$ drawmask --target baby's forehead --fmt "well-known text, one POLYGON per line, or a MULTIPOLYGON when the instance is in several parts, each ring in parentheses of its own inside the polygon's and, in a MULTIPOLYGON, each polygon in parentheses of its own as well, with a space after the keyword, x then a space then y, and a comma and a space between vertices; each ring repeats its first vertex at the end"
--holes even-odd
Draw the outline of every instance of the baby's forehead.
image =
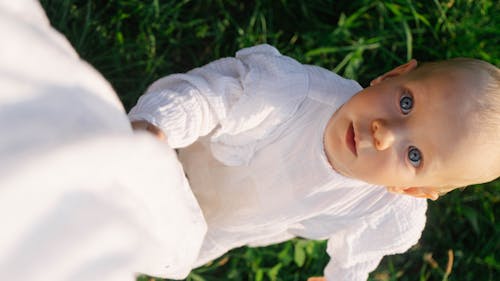
POLYGON ((477 124, 478 117, 476 105, 471 100, 473 96, 473 87, 465 86, 453 82, 453 75, 448 75, 442 78, 434 76, 416 85, 410 84, 409 89, 413 91, 415 106, 407 122, 412 122, 412 133, 411 140, 415 140, 415 144, 421 149, 424 155, 424 163, 428 159, 431 165, 428 169, 448 175, 452 178, 462 174, 469 174, 466 163, 470 162, 469 156, 476 156, 484 152, 475 149, 480 143, 477 138, 481 132, 481 127, 477 124))
POLYGON ((459 65, 451 65, 444 67, 425 67, 417 68, 413 73, 409 73, 410 78, 414 83, 421 84, 435 83, 438 82, 449 84, 457 92, 463 92, 467 95, 460 97, 471 99, 477 98, 476 95, 484 91, 487 86, 490 82, 490 76, 484 71, 480 69, 472 69, 468 67, 464 67, 459 65))
POLYGON ((457 112, 457 107, 461 107, 460 111, 467 111, 471 113, 478 110, 477 105, 477 100, 480 93, 484 88, 481 79, 476 79, 466 71, 457 70, 448 72, 444 71, 433 72, 426 75, 419 75, 409 79, 409 86, 416 98, 425 103, 425 106, 432 106, 430 107, 440 106, 439 110, 457 112))
POLYGON ((413 72, 415 73, 436 75, 443 74, 457 73, 471 78, 476 79, 480 76, 488 76, 487 71, 483 65, 482 67, 480 62, 479 65, 475 60, 465 59, 453 59, 449 60, 420 64, 413 72))
POLYGON ((465 186, 489 181, 493 179, 492 174, 495 168, 498 169, 498 164, 492 159, 498 159, 498 157, 494 157, 495 152, 498 156, 498 149, 487 143, 479 143, 481 142, 469 143, 464 142, 459 146, 450 145, 450 149, 448 153, 444 153, 440 159, 443 160, 440 164, 440 169, 435 170, 436 173, 441 173, 440 178, 444 179, 444 183, 456 186, 465 186))
POLYGON ((456 186, 463 186, 488 181, 490 177, 491 167, 498 166, 495 162, 500 152, 497 142, 491 131, 486 129, 469 118, 465 116, 463 118, 457 117, 455 122, 437 121, 443 125, 436 130, 429 130, 430 134, 424 137, 428 138, 432 146, 430 150, 424 157, 425 163, 425 156, 433 160, 429 168, 434 173, 439 174, 439 178, 444 179, 443 184, 452 184, 456 186))
POLYGON ((466 185, 488 181, 493 177, 491 173, 492 167, 497 167, 496 171, 500 170, 498 158, 500 151, 498 143, 499 132, 498 123, 487 121, 492 112, 500 112, 491 108, 499 105, 487 94, 492 78, 488 73, 479 69, 466 68, 457 64, 445 67, 423 68, 416 72, 410 82, 420 90, 420 108, 423 108, 423 117, 419 121, 424 122, 428 130, 426 136, 433 145, 432 156, 435 160, 435 172, 443 174, 447 181, 456 181, 454 185, 466 185))

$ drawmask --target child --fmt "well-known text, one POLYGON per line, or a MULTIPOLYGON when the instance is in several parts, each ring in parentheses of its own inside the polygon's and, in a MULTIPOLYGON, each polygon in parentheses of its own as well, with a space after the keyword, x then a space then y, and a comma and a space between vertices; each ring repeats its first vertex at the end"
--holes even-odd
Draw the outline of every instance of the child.
POLYGON ((457 187, 494 180, 500 175, 500 146, 498 142, 500 116, 499 99, 500 74, 497 68, 487 63, 469 59, 459 59, 424 65, 418 68, 415 59, 371 81, 370 87, 363 89, 354 81, 345 79, 323 68, 302 64, 281 54, 272 46, 260 45, 238 51, 235 58, 224 58, 183 74, 170 75, 154 82, 128 115, 134 127, 145 129, 166 140, 171 147, 179 149, 179 158, 206 219, 208 230, 194 268, 218 257, 233 248, 245 245, 258 246, 281 242, 297 236, 313 239, 329 239, 327 251, 332 257, 324 272, 327 280, 366 280, 370 271, 374 270, 384 255, 404 252, 418 241, 425 224, 426 198, 435 200, 440 195, 457 187))

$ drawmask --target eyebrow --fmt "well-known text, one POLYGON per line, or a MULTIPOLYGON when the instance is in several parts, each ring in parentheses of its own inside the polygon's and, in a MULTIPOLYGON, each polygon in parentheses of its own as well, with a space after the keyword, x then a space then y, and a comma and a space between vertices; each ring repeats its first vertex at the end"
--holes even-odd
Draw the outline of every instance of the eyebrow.
MULTIPOLYGON (((416 145, 413 147, 417 148, 420 152, 421 156, 421 163, 419 167, 415 168, 414 168, 416 176, 425 173, 428 169, 429 165, 430 164, 428 163, 433 161, 429 161, 429 155, 433 154, 431 153, 424 153, 424 151, 421 147, 421 146, 416 145)), ((402 91, 405 91, 411 95, 413 100, 413 104, 412 111, 417 110, 421 106, 422 102, 421 95, 417 98, 415 93, 412 88, 409 87, 409 85, 405 85, 402 87, 402 91)), ((408 158, 408 153, 406 153, 406 158, 408 158)))
POLYGON ((418 148, 421 154, 421 164, 417 169, 417 174, 419 174, 424 173, 427 169, 428 166, 427 161, 428 161, 426 156, 425 156, 423 151, 419 148, 418 148))
POLYGON ((420 146, 416 146, 419 150, 421 154, 421 165, 416 170, 418 175, 419 174, 423 174, 425 173, 432 168, 432 165, 435 161, 435 157, 433 157, 433 156, 437 150, 435 144, 432 142, 432 137, 427 137, 426 139, 431 141, 427 141, 427 145, 424 147, 420 146))

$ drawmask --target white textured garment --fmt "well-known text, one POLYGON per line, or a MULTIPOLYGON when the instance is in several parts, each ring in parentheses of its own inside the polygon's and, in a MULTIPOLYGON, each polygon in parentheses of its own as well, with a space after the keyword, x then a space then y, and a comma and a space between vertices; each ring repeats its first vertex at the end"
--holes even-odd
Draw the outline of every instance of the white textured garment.
POLYGON ((0 70, 0 220, 2 227, 0 234, 0 280, 61 281, 86 281, 90 280, 133 281, 138 271, 171 278, 183 278, 189 273, 198 255, 206 229, 205 221, 174 151, 148 134, 134 135, 124 109, 113 89, 102 76, 89 65, 80 59, 67 40, 51 27, 39 3, 34 0, 0 0, 0 70))
POLYGON ((224 58, 184 74, 170 75, 155 82, 141 98, 129 114, 130 120, 146 120, 161 128, 167 136, 170 146, 180 149, 179 156, 208 224, 208 231, 196 265, 200 265, 221 255, 232 248, 244 245, 266 245, 283 241, 297 236, 314 239, 329 239, 327 251, 332 258, 324 272, 328 280, 366 280, 370 271, 374 270, 384 255, 404 252, 418 241, 425 224, 426 200, 407 196, 391 194, 384 188, 341 176, 330 167, 323 149, 323 132, 330 117, 336 109, 362 88, 355 81, 344 79, 325 69, 300 63, 279 53, 276 49, 268 45, 261 45, 239 51, 234 58, 224 58))

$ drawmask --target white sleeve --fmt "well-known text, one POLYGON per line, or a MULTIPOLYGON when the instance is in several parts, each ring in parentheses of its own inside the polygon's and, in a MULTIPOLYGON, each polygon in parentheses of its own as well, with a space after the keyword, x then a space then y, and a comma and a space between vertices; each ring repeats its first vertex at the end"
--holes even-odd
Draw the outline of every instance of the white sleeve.
POLYGON ((195 141, 201 136, 205 136, 217 128, 212 138, 216 142, 227 143, 231 145, 245 145, 267 135, 295 111, 307 93, 307 73, 302 65, 289 57, 283 56, 273 47, 268 45, 260 45, 238 51, 235 58, 224 58, 192 70, 184 74, 173 74, 160 79, 151 85, 128 115, 131 120, 146 120, 162 129, 167 136, 169 144, 174 148, 187 146, 195 141))
POLYGON ((224 119, 230 106, 241 96, 242 88, 239 79, 246 71, 245 66, 238 60, 234 58, 224 58, 200 68, 195 69, 185 74, 174 74, 163 78, 152 84, 144 95, 140 97, 137 103, 129 113, 129 119, 134 120, 146 120, 160 128, 167 136, 169 144, 175 148, 188 146, 202 136, 206 135, 212 131, 222 118, 224 119))
POLYGON ((410 200, 401 200, 397 202, 392 206, 383 214, 370 217, 348 225, 331 235, 328 241, 327 251, 331 258, 324 272, 326 279, 330 281, 364 281, 368 279, 368 274, 376 268, 383 256, 393 254, 402 253, 418 242, 425 225, 426 218, 425 214, 427 205, 425 199, 405 198, 410 200))
POLYGON ((201 211, 189 187, 181 166, 174 151, 147 135, 142 136, 123 135, 95 137, 72 143, 64 143, 50 149, 20 151, 14 154, 6 152, 0 154, 8 164, 0 163, 0 218, 5 228, 0 234, 0 280, 135 280, 134 274, 138 272, 160 277, 180 279, 185 278, 193 267, 202 244, 206 230, 206 224, 201 211))
POLYGON ((59 280, 105 280, 110 281, 135 280, 136 271, 170 278, 182 278, 187 276, 197 256, 206 231, 206 224, 174 151, 147 134, 134 136, 124 109, 109 83, 92 67, 80 59, 67 40, 50 26, 37 0, 0 1, 0 38, 4 38, 0 47, 0 186, 0 219, 2 226, 0 233, 0 280, 30 280, 34 281, 59 280))

